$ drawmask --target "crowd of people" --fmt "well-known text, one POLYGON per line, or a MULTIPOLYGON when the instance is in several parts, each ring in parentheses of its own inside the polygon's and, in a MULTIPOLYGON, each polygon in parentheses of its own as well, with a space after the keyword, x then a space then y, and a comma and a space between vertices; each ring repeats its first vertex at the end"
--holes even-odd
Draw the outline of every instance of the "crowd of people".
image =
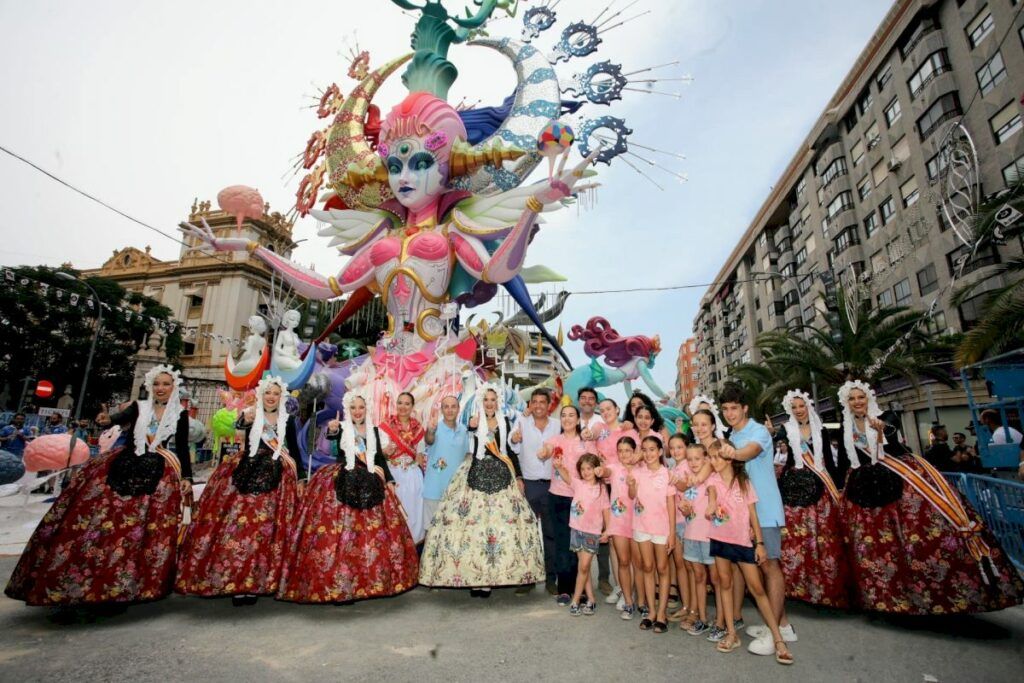
POLYGON ((271 375, 259 382, 256 404, 239 415, 236 427, 245 433, 242 450, 221 462, 192 507, 187 415, 179 401, 180 377, 167 365, 146 375, 147 396, 102 419, 121 426, 123 436, 111 450, 83 466, 41 521, 10 579, 5 594, 33 605, 109 610, 178 594, 229 598, 241 606, 265 596, 293 602, 335 604, 402 593, 415 587, 459 588, 485 600, 497 587, 514 587, 521 596, 542 584, 572 616, 592 616, 599 606, 591 571, 596 561, 599 584, 624 621, 637 619, 640 629, 663 635, 673 623, 690 636, 707 638, 723 654, 741 647, 740 632, 747 633, 749 651, 791 664, 797 633, 784 608, 787 597, 830 607, 907 614, 945 614, 996 610, 1022 603, 1024 586, 995 538, 931 463, 907 450, 881 416, 873 390, 861 381, 846 382, 838 393, 843 423, 836 434, 824 427, 807 392, 792 390, 781 403, 788 419, 778 429, 780 448, 767 427, 752 418, 742 388, 730 384, 717 399, 698 395, 689 406, 692 433, 670 433, 650 397, 636 392, 623 408, 588 387, 558 407, 546 389, 533 391, 525 415, 506 415, 498 386, 485 384, 477 390, 467 420, 455 395, 442 398, 439 416, 424 426, 414 416, 414 397, 406 392, 395 398, 395 414, 373 425, 364 395, 346 393, 343 409, 325 427, 336 461, 308 475, 299 456, 295 422, 284 409, 285 383, 271 375), (749 592, 764 624, 744 627, 744 596, 749 592))

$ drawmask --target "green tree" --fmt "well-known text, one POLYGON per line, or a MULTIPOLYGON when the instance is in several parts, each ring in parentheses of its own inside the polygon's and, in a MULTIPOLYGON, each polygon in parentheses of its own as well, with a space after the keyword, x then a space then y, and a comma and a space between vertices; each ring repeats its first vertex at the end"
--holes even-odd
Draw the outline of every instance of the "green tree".
MULTIPOLYGON (((87 305, 92 295, 85 286, 56 278, 56 269, 41 266, 12 268, 16 280, 0 282, 0 332, 0 381, 10 382, 15 401, 20 394, 23 377, 51 380, 60 396, 65 385, 72 385, 77 400, 89 350, 95 331, 95 310, 87 305), (71 305, 71 294, 77 294, 77 305, 71 305), (22 277, 30 279, 27 287, 21 284, 22 277), (59 300, 56 290, 64 290, 59 300)), ((98 276, 86 280, 96 291, 101 301, 112 308, 103 310, 103 325, 92 363, 82 415, 91 415, 103 403, 115 395, 127 393, 130 389, 134 371, 131 358, 138 350, 152 327, 151 318, 167 322, 171 319, 171 311, 150 297, 128 292, 114 281, 98 276), (117 306, 131 309, 143 316, 126 320, 125 314, 116 310, 117 306)), ((166 335, 166 350, 172 362, 177 360, 182 350, 181 330, 166 335)))
POLYGON ((916 385, 921 378, 930 378, 950 386, 954 384, 948 369, 953 347, 948 339, 935 337, 930 333, 925 312, 897 306, 873 308, 867 300, 850 307, 856 310, 856 325, 852 325, 846 313, 846 292, 837 287, 836 298, 838 313, 829 316, 825 326, 802 325, 794 329, 772 331, 761 334, 755 344, 762 354, 762 364, 740 364, 730 369, 730 375, 745 385, 758 412, 765 414, 777 414, 782 396, 792 388, 810 389, 813 383, 817 385, 819 398, 834 397, 840 385, 852 377, 875 383, 893 377, 905 379, 916 385))
MULTIPOLYGON (((959 306, 976 296, 982 296, 981 307, 982 315, 963 336, 955 355, 955 362, 959 366, 975 363, 983 359, 1024 345, 1024 257, 1016 257, 1006 262, 988 268, 983 278, 957 289, 951 298, 952 304, 959 306), (978 291, 982 286, 989 287, 997 277, 1003 284, 983 292, 978 291)), ((1009 227, 1002 226, 996 219, 996 214, 1008 205, 1024 214, 1024 181, 1017 179, 1006 192, 982 204, 973 220, 973 235, 982 249, 998 240, 996 232, 1002 233, 1002 239, 1020 239, 1024 230, 1020 221, 1009 227)))

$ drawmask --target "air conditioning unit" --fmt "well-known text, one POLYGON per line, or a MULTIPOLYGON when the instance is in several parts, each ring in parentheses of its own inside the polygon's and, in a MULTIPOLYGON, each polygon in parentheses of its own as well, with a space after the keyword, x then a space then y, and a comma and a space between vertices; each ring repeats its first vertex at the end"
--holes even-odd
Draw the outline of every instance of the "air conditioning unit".
POLYGON ((876 136, 872 138, 867 142, 867 149, 870 150, 879 144, 880 140, 880 136, 876 136))
POLYGON ((894 156, 891 156, 888 162, 888 168, 890 171, 894 171, 901 167, 902 163, 900 159, 894 156))

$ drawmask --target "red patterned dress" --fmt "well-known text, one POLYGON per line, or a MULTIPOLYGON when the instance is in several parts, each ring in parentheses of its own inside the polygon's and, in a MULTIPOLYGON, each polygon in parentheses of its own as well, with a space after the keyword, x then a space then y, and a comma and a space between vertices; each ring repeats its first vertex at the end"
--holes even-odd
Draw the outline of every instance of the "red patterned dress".
POLYGON ((246 451, 223 461, 212 474, 204 490, 180 548, 175 590, 183 594, 207 597, 245 595, 273 595, 277 593, 281 570, 297 503, 297 481, 302 475, 290 453, 299 453, 293 422, 288 420, 286 432, 287 449, 282 449, 278 460, 271 457, 277 445, 276 427, 267 423, 257 452, 250 458, 248 429, 244 441, 246 451))
POLYGON ((417 585, 419 564, 415 546, 394 491, 386 483, 393 480, 380 447, 381 440, 378 432, 371 469, 367 467, 364 438, 357 436, 356 442, 359 452, 354 469, 346 470, 345 455, 339 447, 339 433, 333 440, 335 451, 340 462, 322 467, 312 477, 297 516, 277 596, 281 600, 304 603, 336 603, 393 595, 409 590, 417 585))
MULTIPOLYGON (((5 589, 6 595, 31 605, 78 606, 118 603, 123 604, 156 600, 170 594, 174 578, 177 540, 182 511, 181 480, 191 478, 188 438, 188 414, 182 409, 173 435, 158 447, 159 452, 134 453, 134 432, 139 413, 136 402, 124 411, 111 416, 112 421, 126 429, 126 445, 89 461, 77 472, 36 528, 5 589), (175 454, 168 451, 172 438, 175 454)), ((150 436, 156 432, 156 420, 147 427, 150 436)))
POLYGON ((419 544, 425 536, 425 528, 423 510, 423 490, 424 474, 417 462, 417 456, 426 431, 415 418, 410 418, 408 424, 403 426, 398 416, 392 416, 380 425, 380 431, 384 433, 395 447, 395 451, 388 459, 388 468, 397 485, 397 494, 405 513, 414 542, 419 544))
POLYGON ((985 528, 977 513, 948 486, 937 471, 922 459, 900 447, 894 430, 887 429, 886 457, 871 465, 866 438, 854 428, 855 447, 862 466, 850 470, 841 511, 845 538, 851 562, 856 603, 866 610, 914 615, 964 613, 995 611, 1022 603, 1024 585, 994 536, 985 528), (938 508, 942 504, 964 511, 968 530, 956 527, 938 508), (921 490, 934 492, 924 495, 921 490))
MULTIPOLYGON (((814 464, 813 445, 804 437, 799 444, 789 444, 789 455, 778 482, 784 505, 785 526, 782 530, 782 552, 781 563, 785 578, 787 597, 815 604, 844 609, 850 605, 850 576, 840 517, 841 494, 835 484, 829 468, 819 470, 814 464), (803 469, 795 466, 795 457, 803 458, 803 469)), ((823 429, 820 442, 827 450, 830 442, 827 430, 823 429)), ((832 465, 830 453, 822 459, 826 465, 832 465)))

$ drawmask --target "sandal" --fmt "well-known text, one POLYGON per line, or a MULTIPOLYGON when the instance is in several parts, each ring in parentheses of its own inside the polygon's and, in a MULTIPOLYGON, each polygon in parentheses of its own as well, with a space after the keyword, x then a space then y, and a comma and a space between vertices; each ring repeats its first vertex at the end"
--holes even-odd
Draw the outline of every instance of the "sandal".
POLYGON ((723 640, 719 642, 716 648, 720 653, 729 653, 741 647, 741 642, 738 636, 731 637, 727 635, 723 640))
POLYGON ((667 632, 667 623, 662 621, 655 621, 653 625, 653 632, 657 634, 662 634, 667 632))
POLYGON ((667 620, 670 622, 675 622, 680 621, 686 618, 690 612, 684 607, 668 615, 667 620))
POLYGON ((653 627, 653 622, 649 618, 645 618, 640 621, 639 626, 640 630, 649 630, 653 627))
POLYGON ((795 661, 791 652, 786 648, 784 640, 775 640, 776 655, 775 658, 779 664, 788 665, 792 665, 795 661), (779 645, 783 645, 783 652, 779 652, 779 645))

